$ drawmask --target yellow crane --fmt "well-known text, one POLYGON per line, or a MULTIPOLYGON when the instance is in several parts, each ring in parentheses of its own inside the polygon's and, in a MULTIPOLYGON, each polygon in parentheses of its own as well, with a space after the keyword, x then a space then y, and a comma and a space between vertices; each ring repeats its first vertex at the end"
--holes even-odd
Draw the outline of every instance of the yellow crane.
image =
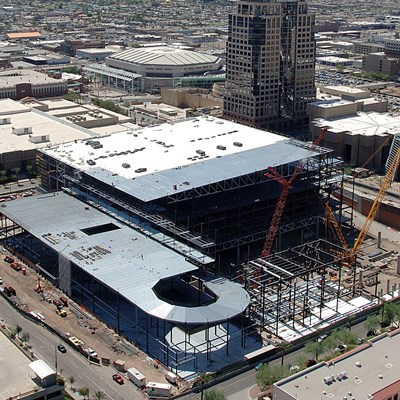
POLYGON ((396 174, 399 165, 400 159, 400 146, 397 150, 396 154, 390 164, 389 168, 388 168, 378 193, 368 215, 358 236, 351 251, 355 257, 358 253, 372 224, 381 205, 385 195, 393 180, 396 174))
POLYGON ((328 202, 326 204, 326 213, 325 224, 326 228, 330 222, 335 231, 338 238, 339 238, 340 242, 346 253, 348 252, 348 246, 339 225, 333 212, 328 202))
POLYGON ((331 223, 339 239, 344 250, 340 255, 345 257, 343 260, 346 264, 354 262, 355 258, 359 251, 377 214, 388 189, 390 186, 395 176, 400 163, 400 147, 399 147, 385 175, 379 191, 373 203, 366 219, 352 248, 349 248, 333 212, 328 203, 326 203, 326 215, 325 224, 331 223))

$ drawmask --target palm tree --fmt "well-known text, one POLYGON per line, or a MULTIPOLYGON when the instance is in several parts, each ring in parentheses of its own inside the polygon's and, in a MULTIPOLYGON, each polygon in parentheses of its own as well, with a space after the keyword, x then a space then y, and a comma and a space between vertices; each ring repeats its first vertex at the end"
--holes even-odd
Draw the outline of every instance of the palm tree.
POLYGON ((89 395, 89 389, 87 387, 83 387, 83 388, 78 389, 78 392, 81 397, 82 395, 85 400, 87 395, 88 397, 89 395))
POLYGON ((106 394, 103 391, 99 390, 94 393, 94 399, 99 400, 103 400, 106 398, 106 394))
POLYGON ((16 181, 18 185, 19 183, 19 174, 21 170, 22 169, 18 167, 14 167, 12 170, 12 171, 15 175, 16 177, 16 181))
POLYGON ((211 376, 205 372, 201 372, 198 376, 198 380, 200 381, 201 387, 201 400, 203 400, 204 392, 204 384, 209 381, 211 380, 211 376))
POLYGON ((75 381, 75 380, 74 376, 70 376, 68 379, 69 385, 70 383, 71 391, 73 386, 73 385, 75 381))
POLYGON ((291 345, 291 344, 283 341, 279 343, 278 348, 280 349, 281 353, 281 366, 283 366, 284 360, 285 351, 292 346, 291 345))
POLYGON ((19 335, 22 330, 22 327, 21 326, 17 324, 15 328, 16 334, 17 332, 17 336, 19 339, 19 335))
POLYGON ((5 185, 6 176, 7 174, 7 170, 0 170, 0 179, 2 184, 5 185))

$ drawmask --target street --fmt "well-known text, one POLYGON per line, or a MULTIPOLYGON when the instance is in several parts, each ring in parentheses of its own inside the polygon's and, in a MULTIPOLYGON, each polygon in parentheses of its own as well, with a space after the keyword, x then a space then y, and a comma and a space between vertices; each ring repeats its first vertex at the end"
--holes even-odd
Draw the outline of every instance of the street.
MULTIPOLYGON (((26 319, 13 308, 4 298, 0 296, 0 316, 6 325, 12 328, 19 324, 23 331, 29 333, 33 352, 39 359, 43 359, 55 369, 57 361, 57 370, 66 380, 66 389, 70 392, 72 392, 67 379, 72 376, 75 378, 74 388, 78 389, 84 387, 88 387, 91 395, 98 391, 102 391, 107 395, 107 399, 120 400, 131 399, 136 400, 143 399, 143 397, 133 384, 124 377, 125 383, 120 385, 112 380, 112 376, 115 371, 112 367, 98 366, 91 364, 81 355, 68 346, 67 342, 63 342, 56 336, 43 327, 26 319), (57 350, 57 344, 63 343, 68 350, 64 355, 57 350)), ((71 393, 78 398, 81 397, 76 393, 71 393)))

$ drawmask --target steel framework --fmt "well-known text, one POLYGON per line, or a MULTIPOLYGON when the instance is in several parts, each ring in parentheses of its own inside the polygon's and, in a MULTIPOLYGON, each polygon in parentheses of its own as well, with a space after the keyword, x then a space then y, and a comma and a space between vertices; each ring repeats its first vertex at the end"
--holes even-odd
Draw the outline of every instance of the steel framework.
POLYGON ((375 293, 378 282, 378 273, 374 270, 364 276, 357 276, 354 268, 345 266, 347 259, 342 247, 322 239, 321 239, 263 258, 259 258, 248 262, 241 265, 234 279, 243 284, 250 294, 251 298, 251 304, 247 311, 249 318, 256 321, 259 326, 260 332, 264 331, 279 337, 279 327, 283 324, 294 329, 300 325, 306 330, 310 327, 308 321, 314 318, 321 319, 324 305, 331 300, 335 302, 336 312, 341 298, 350 298, 362 291, 365 286, 375 285, 375 293))

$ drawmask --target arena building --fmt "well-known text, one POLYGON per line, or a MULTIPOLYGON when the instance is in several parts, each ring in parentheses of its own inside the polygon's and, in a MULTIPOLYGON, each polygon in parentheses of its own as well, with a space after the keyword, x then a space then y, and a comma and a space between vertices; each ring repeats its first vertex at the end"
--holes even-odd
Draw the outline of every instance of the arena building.
POLYGON ((163 46, 156 47, 146 47, 129 49, 110 56, 106 58, 105 62, 108 67, 120 69, 132 73, 137 74, 143 77, 144 90, 148 90, 161 89, 161 87, 173 87, 173 78, 203 75, 206 72, 219 70, 222 66, 222 59, 218 57, 197 52, 163 46))
MULTIPOLYGON (((271 133, 221 119, 204 116, 57 145, 39 150, 38 163, 41 189, 48 193, 32 199, 17 199, 2 208, 3 244, 29 261, 61 289, 181 376, 187 378, 200 371, 214 371, 244 359, 249 354, 263 348, 259 327, 249 306, 250 300, 249 292, 240 281, 229 279, 239 275, 238 263, 259 255, 281 191, 278 183, 264 174, 272 166, 284 179, 301 170, 292 185, 278 233, 275 249, 279 249, 282 242, 293 244, 317 234, 324 213, 320 200, 320 191, 335 184, 337 177, 332 175, 335 163, 331 151, 271 133)), ((274 275, 283 269, 267 264, 274 275)))

